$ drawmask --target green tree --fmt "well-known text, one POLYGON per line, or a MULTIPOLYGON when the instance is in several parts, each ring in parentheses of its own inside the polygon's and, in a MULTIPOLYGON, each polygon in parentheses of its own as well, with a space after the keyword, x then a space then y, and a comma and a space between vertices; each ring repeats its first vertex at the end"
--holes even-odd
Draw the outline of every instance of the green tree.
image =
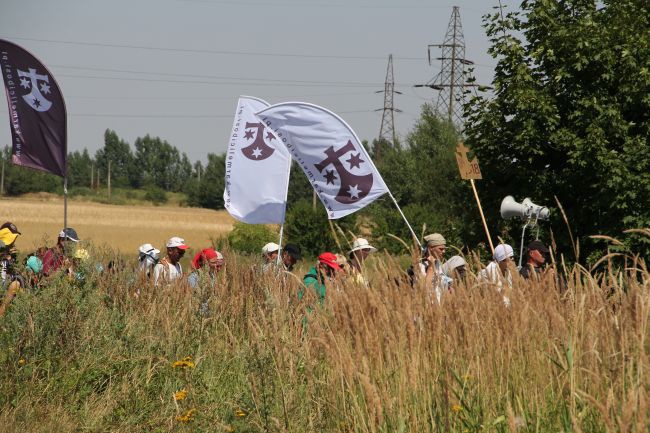
POLYGON ((90 183, 91 179, 91 170, 94 162, 85 148, 82 152, 76 151, 68 154, 67 164, 68 186, 73 187, 91 187, 90 183))
POLYGON ((103 176, 102 183, 106 185, 106 176, 108 172, 109 160, 111 165, 111 182, 113 186, 125 187, 138 185, 132 185, 135 168, 133 155, 129 143, 119 138, 115 131, 107 129, 104 135, 104 147, 98 150, 95 155, 97 166, 103 176))
MULTIPOLYGON (((473 202, 471 192, 466 183, 460 180, 454 154, 458 139, 458 134, 452 124, 440 118, 429 104, 424 104, 421 114, 412 132, 408 134, 405 145, 396 142, 393 146, 382 146, 381 157, 375 164, 418 236, 422 235, 422 228, 426 226, 426 232, 438 231, 447 238, 448 242, 460 247, 467 244, 473 245, 484 240, 480 228, 480 217, 473 202)), ((384 197, 364 210, 363 214, 368 215, 379 246, 394 252, 402 250, 401 244, 385 234, 389 233, 395 235, 409 242, 411 238, 410 232, 389 197, 384 197)))
POLYGON ((225 186, 225 154, 217 155, 209 153, 208 156, 208 161, 202 173, 200 182, 196 179, 189 180, 186 192, 189 196, 187 201, 190 206, 202 207, 214 209, 223 209, 224 203, 223 198, 223 194, 225 186))
MULTIPOLYGON (((650 3, 646 0, 567 0, 563 1, 529 0, 521 3, 521 12, 511 12, 502 17, 499 12, 486 17, 486 29, 491 42, 490 54, 498 60, 493 83, 494 98, 476 97, 466 106, 468 140, 478 155, 484 177, 482 193, 490 217, 495 218, 499 200, 508 193, 519 199, 529 196, 536 202, 552 206, 556 195, 563 205, 585 251, 595 250, 598 246, 587 239, 590 234, 606 234, 618 237, 625 228, 650 227, 650 145, 650 31, 650 3)), ((552 223, 560 242, 568 249, 566 237, 557 234, 566 232, 556 210, 552 223)), ((650 253, 650 239, 632 238, 631 243, 640 252, 650 253)))
POLYGON ((185 189, 187 180, 190 178, 192 171, 192 166, 186 154, 180 153, 176 147, 158 137, 147 136, 137 138, 135 142, 135 162, 138 172, 138 183, 141 185, 154 185, 168 191, 181 191, 185 189))

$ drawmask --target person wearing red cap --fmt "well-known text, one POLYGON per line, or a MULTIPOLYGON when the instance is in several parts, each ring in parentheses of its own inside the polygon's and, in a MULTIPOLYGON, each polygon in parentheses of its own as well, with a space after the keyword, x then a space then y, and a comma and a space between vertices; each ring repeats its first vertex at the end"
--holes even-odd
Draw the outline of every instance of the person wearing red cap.
POLYGON ((166 242, 167 253, 167 257, 162 259, 154 268, 154 285, 157 286, 163 282, 168 284, 182 277, 182 269, 180 261, 188 247, 182 238, 178 237, 172 237, 166 242))
MULTIPOLYGON (((326 292, 326 280, 332 278, 335 274, 337 272, 341 271, 341 268, 337 261, 336 255, 330 252, 325 252, 318 256, 318 261, 317 265, 312 267, 304 277, 303 281, 306 287, 314 290, 315 291, 321 305, 324 303, 326 292)), ((298 293, 298 299, 301 300, 304 295, 304 290, 300 290, 298 293)))
POLYGON ((214 278, 224 265, 224 258, 221 253, 211 248, 206 248, 197 253, 192 260, 192 267, 194 270, 188 277, 188 282, 191 288, 195 288, 205 281, 214 282, 214 278))

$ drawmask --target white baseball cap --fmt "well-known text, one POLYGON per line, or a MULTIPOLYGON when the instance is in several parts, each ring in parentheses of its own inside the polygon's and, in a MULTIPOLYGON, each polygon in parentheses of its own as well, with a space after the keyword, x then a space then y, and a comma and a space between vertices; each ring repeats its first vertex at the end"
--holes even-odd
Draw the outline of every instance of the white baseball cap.
POLYGON ((167 241, 166 246, 168 248, 178 248, 182 250, 185 250, 189 248, 185 243, 183 238, 177 237, 172 237, 167 241))
POLYGON ((271 242, 266 244, 265 244, 262 249, 262 253, 265 254, 273 253, 274 252, 279 251, 279 247, 280 248, 278 244, 271 242))
POLYGON ((494 258, 497 262, 501 262, 507 258, 514 258, 514 254, 513 249, 510 245, 506 244, 500 244, 495 247, 494 254, 494 258))

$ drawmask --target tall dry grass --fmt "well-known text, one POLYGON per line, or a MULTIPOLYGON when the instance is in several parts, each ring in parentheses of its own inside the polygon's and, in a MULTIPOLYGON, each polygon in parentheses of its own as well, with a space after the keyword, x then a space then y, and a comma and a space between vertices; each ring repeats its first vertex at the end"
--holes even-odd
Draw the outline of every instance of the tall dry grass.
POLYGON ((559 291, 551 280, 531 284, 516 279, 508 308, 495 288, 481 285, 470 278, 436 304, 421 286, 410 287, 402 269, 387 255, 369 263, 370 290, 342 281, 329 282, 326 303, 321 307, 312 295, 298 303, 299 278, 262 275, 243 257, 226 252, 227 263, 214 286, 191 290, 182 285, 155 290, 128 269, 113 274, 89 272, 86 282, 73 284, 61 278, 36 292, 19 295, 1 325, 0 431, 48 432, 52 431, 369 432, 497 431, 546 432, 647 432, 650 421, 648 398, 650 274, 642 261, 631 257, 624 270, 604 263, 596 274, 577 267, 566 273, 567 290, 559 291), (189 355, 195 368, 172 366, 189 355), (185 389, 188 398, 175 402, 173 393, 185 389))

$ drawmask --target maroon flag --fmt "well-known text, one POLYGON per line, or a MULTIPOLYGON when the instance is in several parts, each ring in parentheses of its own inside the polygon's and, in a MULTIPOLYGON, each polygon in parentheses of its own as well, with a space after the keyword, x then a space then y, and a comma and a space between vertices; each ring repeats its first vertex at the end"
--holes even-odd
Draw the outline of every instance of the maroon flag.
POLYGON ((0 63, 8 104, 12 137, 12 163, 48 172, 62 177, 66 175, 67 130, 65 104, 59 88, 51 73, 38 59, 22 48, 8 41, 0 39, 0 63))

